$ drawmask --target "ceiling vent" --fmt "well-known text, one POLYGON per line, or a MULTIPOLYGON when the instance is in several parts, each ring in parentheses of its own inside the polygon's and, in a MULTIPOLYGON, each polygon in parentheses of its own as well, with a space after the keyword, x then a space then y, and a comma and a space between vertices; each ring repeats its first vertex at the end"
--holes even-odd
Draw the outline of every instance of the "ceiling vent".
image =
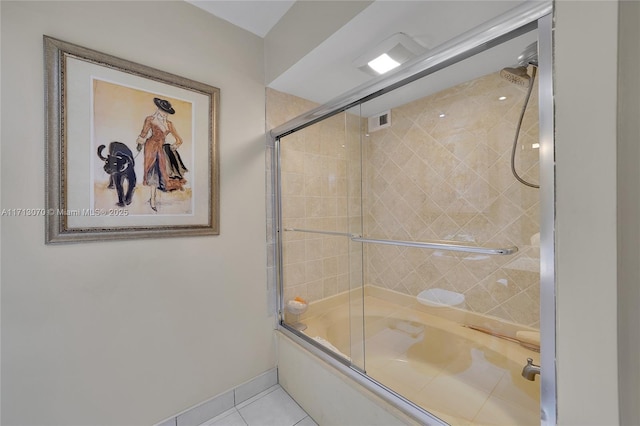
POLYGON ((425 48, 410 37, 404 33, 397 33, 383 41, 376 46, 353 61, 353 66, 370 75, 377 76, 381 75, 426 52, 425 48))
POLYGON ((368 131, 369 133, 377 131, 391 126, 391 110, 386 111, 381 113, 374 116, 368 118, 368 131))

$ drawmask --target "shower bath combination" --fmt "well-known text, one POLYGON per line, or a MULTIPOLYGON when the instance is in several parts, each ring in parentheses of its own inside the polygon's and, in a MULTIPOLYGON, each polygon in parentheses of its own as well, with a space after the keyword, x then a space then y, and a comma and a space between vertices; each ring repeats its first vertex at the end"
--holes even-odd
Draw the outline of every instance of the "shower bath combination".
POLYGON ((528 182, 519 175, 515 167, 515 155, 522 123, 534 84, 536 76, 538 64, 537 42, 529 45, 518 58, 518 67, 506 67, 500 71, 500 76, 511 83, 528 88, 527 93, 521 111, 517 125, 514 138, 511 154, 510 164, 512 173, 519 182, 529 187, 535 188, 539 188, 539 185, 528 182), (532 67, 531 75, 528 74, 528 67, 530 64, 532 67))
MULTIPOLYGON (((363 135, 365 114, 359 108, 331 116, 280 139, 282 259, 283 322, 289 330, 304 335, 313 345, 329 352, 377 382, 402 393, 405 398, 453 425, 473 421, 498 422, 506 411, 525 405, 508 424, 539 424, 540 379, 534 380, 536 365, 540 365, 537 294, 539 290, 535 241, 531 239, 540 227, 535 213, 538 191, 530 191, 514 181, 508 169, 512 131, 518 124, 519 101, 527 90, 518 90, 512 114, 504 114, 505 103, 465 102, 469 99, 498 99, 505 91, 504 77, 523 87, 532 87, 532 78, 525 67, 536 61, 530 54, 517 68, 493 72, 394 107, 397 120, 392 126, 363 135), (297 316, 288 306, 297 296, 309 301, 309 309, 297 316), (506 142, 474 135, 498 135, 507 128, 506 142), (537 335, 537 341, 525 346, 519 335, 537 335), (459 406, 460 392, 476 403, 459 406), (442 110, 453 112, 444 119, 435 119, 442 110), (503 214, 501 206, 522 206, 503 214), (441 389, 455 383, 455 393, 441 389), (515 404, 500 405, 504 399, 515 404), (303 150, 299 141, 309 144, 303 150), (465 152, 473 141, 474 149, 465 152)), ((538 107, 535 97, 526 103, 530 113, 538 107)))
MULTIPOLYGON (((318 119, 318 108, 271 132, 275 143, 276 224, 278 275, 281 329, 286 336, 300 340, 310 351, 347 367, 346 374, 359 381, 366 377, 366 387, 427 424, 540 424, 542 377, 537 369, 543 364, 540 349, 540 237, 540 197, 551 188, 541 168, 542 191, 530 191, 522 186, 539 187, 521 178, 515 170, 515 148, 534 144, 540 101, 546 102, 547 64, 546 39, 541 39, 540 64, 533 31, 497 46, 491 54, 475 53, 454 65, 416 76, 402 91, 391 90, 336 113, 318 119), (365 119, 378 111, 393 108, 397 120, 387 128, 368 131, 365 119), (309 302, 308 310, 297 316, 287 310, 287 304, 299 296, 309 302), (470 78, 448 87, 440 82, 444 76, 468 69, 470 78), (505 89, 513 94, 509 103, 480 101, 504 96, 505 89), (535 344, 525 346, 518 338, 524 334, 535 337, 535 344), (530 95, 539 78, 540 98, 530 95), (399 401, 384 393, 385 388, 402 397, 399 401), (481 62, 488 74, 475 76, 481 62), (515 61, 514 48, 525 50, 515 61), (403 93, 411 93, 412 99, 402 99, 403 93)), ((540 153, 534 146, 521 153, 517 165, 522 174, 535 183, 540 153)), ((283 109, 296 100, 283 100, 283 109)))

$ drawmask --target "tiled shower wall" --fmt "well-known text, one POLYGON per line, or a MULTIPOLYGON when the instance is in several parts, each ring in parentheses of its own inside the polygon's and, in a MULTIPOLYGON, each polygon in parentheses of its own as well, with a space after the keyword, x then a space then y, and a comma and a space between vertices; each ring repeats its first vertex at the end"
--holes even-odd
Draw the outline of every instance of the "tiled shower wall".
MULTIPOLYGON (((285 231, 292 228, 310 230, 349 233, 352 228, 361 233, 360 148, 360 117, 352 114, 342 113, 284 137, 281 142, 281 178, 283 231, 283 276, 285 301, 298 296, 311 302, 338 294, 362 283, 361 245, 352 243, 345 237, 303 232, 285 231)), ((272 128, 317 106, 308 101, 269 89, 267 93, 267 126, 272 128)), ((276 241, 271 241, 270 254, 276 241)))
MULTIPOLYGON (((428 288, 441 288, 465 294, 467 310, 530 326, 538 327, 539 297, 538 190, 519 184, 511 174, 509 160, 516 125, 526 90, 507 82, 497 72, 393 109, 391 113, 392 127, 365 135, 360 152, 361 123, 356 114, 342 113, 282 139, 282 206, 284 227, 359 233, 361 228, 366 237, 400 240, 452 240, 499 246, 518 246, 518 253, 510 256, 491 256, 366 244, 363 265, 360 244, 349 243, 348 238, 295 232, 283 232, 285 301, 298 295, 312 302, 356 287, 362 282, 414 296, 428 288)), ((523 122, 515 166, 528 181, 537 182, 538 150, 533 145, 537 140, 537 91, 535 87, 523 122)), ((267 93, 267 128, 272 128, 317 106, 311 102, 269 89, 267 93)), ((274 277, 274 236, 270 228, 269 256, 270 280, 274 277)), ((272 218, 273 187, 267 188, 269 225, 272 218)), ((271 177, 273 147, 267 147, 267 173, 271 177)))
MULTIPOLYGON (((277 275, 275 214, 276 190, 274 186, 276 160, 274 143, 267 136, 267 144, 265 156, 266 172, 266 193, 267 239, 267 286, 269 293, 268 300, 275 302, 276 298, 276 284, 277 275)), ((267 132, 276 127, 301 114, 314 108, 318 104, 268 88, 265 94, 265 126, 267 132)), ((276 311, 274 306, 270 311, 276 311)))
MULTIPOLYGON (((512 176, 510 168, 511 149, 526 90, 502 79, 498 73, 493 73, 391 110, 392 127, 370 133, 363 143, 364 169, 364 232, 368 237, 399 240, 451 240, 498 246, 518 246, 518 253, 510 256, 481 255, 367 244, 365 251, 365 283, 416 296, 425 289, 440 288, 464 294, 468 310, 531 326, 538 327, 539 297, 539 217, 538 190, 522 185, 512 176)), ((529 182, 538 183, 538 125, 537 90, 535 86, 523 122, 516 158, 516 168, 529 182)))

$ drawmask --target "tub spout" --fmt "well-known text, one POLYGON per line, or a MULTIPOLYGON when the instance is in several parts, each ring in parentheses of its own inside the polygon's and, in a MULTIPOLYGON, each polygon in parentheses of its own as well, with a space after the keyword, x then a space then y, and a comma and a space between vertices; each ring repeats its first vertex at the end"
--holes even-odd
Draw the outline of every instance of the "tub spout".
POLYGON ((540 373, 540 366, 538 365, 533 364, 533 359, 528 357, 527 361, 527 365, 525 365, 522 371, 522 376, 526 379, 532 381, 536 380, 535 379, 535 375, 539 375, 540 373))

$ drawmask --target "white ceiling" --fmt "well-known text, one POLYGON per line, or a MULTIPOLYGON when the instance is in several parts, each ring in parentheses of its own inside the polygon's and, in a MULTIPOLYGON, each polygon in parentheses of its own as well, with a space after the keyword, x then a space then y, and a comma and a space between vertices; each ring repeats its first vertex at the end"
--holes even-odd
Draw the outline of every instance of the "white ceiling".
MULTIPOLYGON (((323 104, 375 78, 357 69, 353 62, 365 52, 374 49, 379 43, 398 32, 407 34, 428 50, 517 6, 522 0, 377 0, 274 80, 267 85, 271 88, 323 104)), ((515 64, 518 54, 530 43, 536 40, 535 34, 528 34, 502 46, 469 59, 464 62, 421 80, 370 103, 364 114, 373 114, 451 86, 515 64)), ((187 1, 237 25, 263 37, 289 9, 295 1, 187 1)))
POLYGON ((289 9, 295 2, 295 0, 279 0, 275 1, 271 0, 254 1, 250 0, 185 0, 188 2, 216 16, 232 23, 237 26, 242 28, 264 38, 271 29, 289 9))
POLYGON ((395 33, 402 32, 412 37, 427 49, 432 48, 516 6, 520 1, 384 1, 378 0, 372 4, 298 62, 268 85, 272 88, 323 104, 337 96, 374 78, 357 69, 353 63, 358 57, 395 33))

